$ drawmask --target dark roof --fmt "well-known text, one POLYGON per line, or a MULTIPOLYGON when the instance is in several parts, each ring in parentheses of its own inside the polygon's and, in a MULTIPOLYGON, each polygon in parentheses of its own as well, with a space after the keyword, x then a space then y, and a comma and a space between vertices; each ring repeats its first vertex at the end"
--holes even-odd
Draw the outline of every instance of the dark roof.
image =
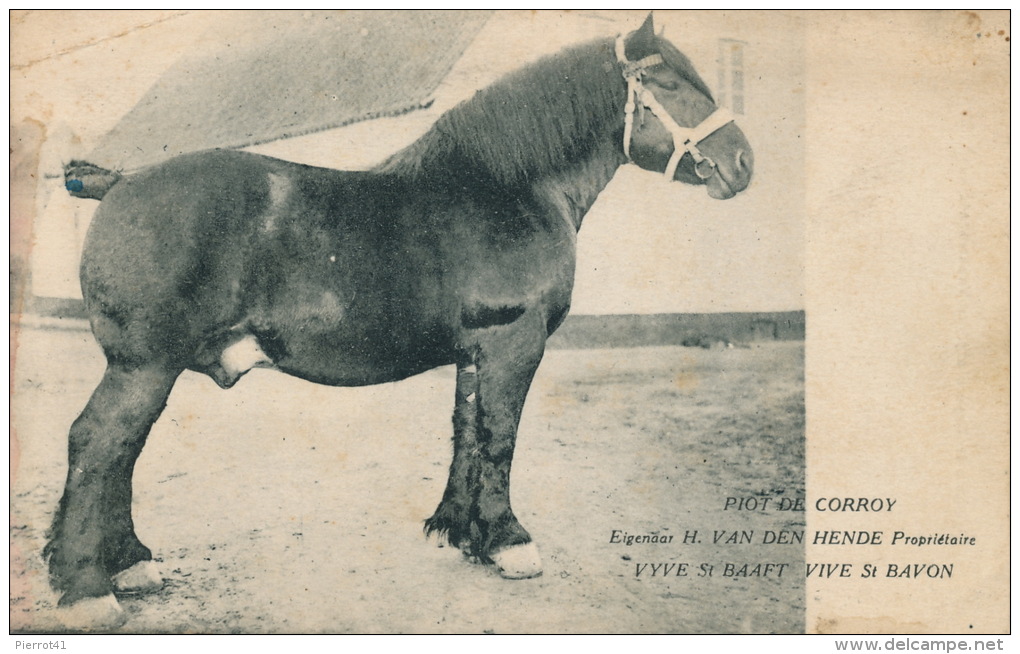
POLYGON ((399 114, 429 105, 431 95, 492 13, 485 11, 271 11, 229 15, 213 33, 215 46, 176 62, 102 140, 88 158, 93 164, 130 171, 183 153, 212 148, 239 148, 340 126, 380 116, 399 114))

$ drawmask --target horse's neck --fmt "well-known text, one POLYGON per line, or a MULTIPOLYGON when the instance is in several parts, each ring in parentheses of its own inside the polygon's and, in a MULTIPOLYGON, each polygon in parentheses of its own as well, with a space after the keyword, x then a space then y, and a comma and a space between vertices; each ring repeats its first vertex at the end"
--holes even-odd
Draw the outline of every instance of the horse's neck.
POLYGON ((600 142, 592 151, 589 157, 580 162, 544 176, 535 182, 532 187, 536 196, 546 202, 577 230, 581 227, 582 220, 601 192, 609 182, 626 159, 619 145, 607 138, 600 142))

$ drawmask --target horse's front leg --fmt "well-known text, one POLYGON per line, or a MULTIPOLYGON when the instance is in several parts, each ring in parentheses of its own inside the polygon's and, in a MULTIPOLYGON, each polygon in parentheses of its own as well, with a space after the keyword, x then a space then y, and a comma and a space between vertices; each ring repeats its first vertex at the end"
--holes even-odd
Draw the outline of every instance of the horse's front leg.
POLYGON ((426 530, 444 532, 451 543, 469 555, 497 565, 502 575, 508 578, 528 578, 542 574, 541 561, 531 537, 515 516, 510 506, 510 473, 517 431, 527 392, 543 354, 546 336, 544 320, 524 314, 514 323, 470 330, 463 345, 464 359, 459 365, 454 423, 454 453, 447 487, 436 514, 426 522, 426 530))
POLYGON ((66 608, 65 617, 69 625, 96 628, 120 621, 122 613, 113 592, 139 592, 160 587, 163 583, 151 561, 151 552, 135 536, 131 514, 133 469, 151 426, 161 413, 179 371, 158 365, 131 367, 111 364, 87 405, 70 430, 68 452, 69 467, 64 493, 55 517, 46 549, 52 584, 61 594, 60 605, 66 608))

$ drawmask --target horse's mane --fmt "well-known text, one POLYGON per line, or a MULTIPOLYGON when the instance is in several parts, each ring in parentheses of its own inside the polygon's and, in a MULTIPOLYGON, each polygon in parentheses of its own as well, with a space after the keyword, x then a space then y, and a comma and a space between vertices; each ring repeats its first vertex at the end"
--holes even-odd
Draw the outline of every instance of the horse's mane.
MULTIPOLYGON (((417 141, 380 164, 374 171, 410 177, 440 176, 458 180, 464 175, 484 178, 512 187, 560 170, 568 164, 582 160, 607 133, 618 139, 622 133, 625 83, 620 73, 612 39, 605 38, 568 48, 508 75, 442 115, 426 134, 417 141)), ((711 99, 711 93, 687 57, 665 39, 655 38, 656 45, 666 64, 688 79, 694 87, 711 99)))
POLYGON ((423 137, 378 166, 375 171, 415 177, 436 174, 458 177, 462 172, 486 176, 500 184, 515 186, 581 159, 592 149, 611 121, 619 121, 622 130, 624 83, 617 68, 611 39, 602 39, 565 50, 508 75, 442 115, 423 137))

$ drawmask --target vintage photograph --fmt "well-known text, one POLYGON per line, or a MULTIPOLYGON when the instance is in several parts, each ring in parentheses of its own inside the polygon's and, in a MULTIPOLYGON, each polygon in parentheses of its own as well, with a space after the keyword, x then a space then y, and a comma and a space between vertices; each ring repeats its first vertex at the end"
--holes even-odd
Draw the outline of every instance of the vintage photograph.
MULTIPOLYGON (((811 361, 826 361, 827 333, 841 299, 808 292, 837 257, 819 256, 817 175, 807 125, 816 116, 809 49, 840 16, 799 12, 573 11, 165 11, 11 12, 11 447, 10 626, 12 633, 251 634, 694 634, 911 633, 936 630, 928 623, 878 628, 863 612, 830 612, 831 579, 885 567, 892 530, 865 544, 864 512, 918 516, 908 496, 818 475, 834 461, 809 454, 830 441, 807 430, 830 396, 811 401, 811 361)), ((961 562, 895 558, 919 584, 968 582, 961 562)), ((996 515, 993 538, 1009 540, 996 515)), ((906 519, 902 539, 920 538, 906 519)))

